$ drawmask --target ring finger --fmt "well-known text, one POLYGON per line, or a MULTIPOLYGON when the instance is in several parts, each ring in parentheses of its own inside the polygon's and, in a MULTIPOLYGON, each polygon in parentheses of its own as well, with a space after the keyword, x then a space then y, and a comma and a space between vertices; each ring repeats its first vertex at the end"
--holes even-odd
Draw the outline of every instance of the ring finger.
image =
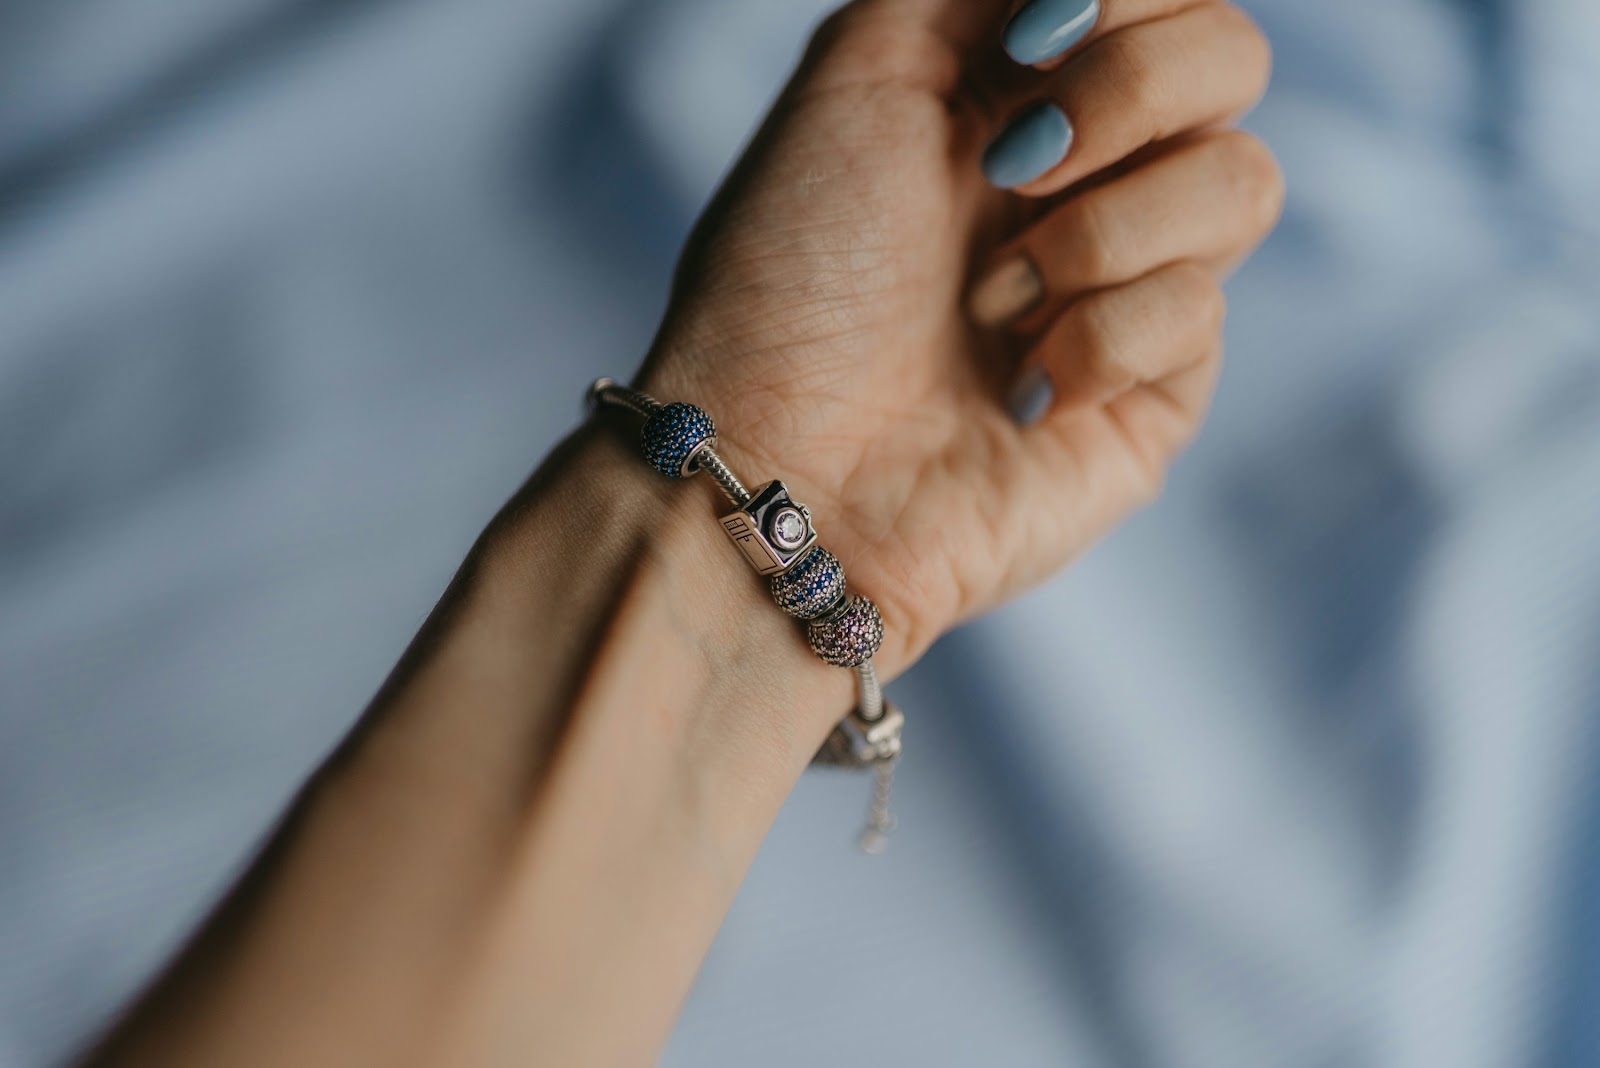
POLYGON ((1025 425, 1041 420, 1050 410, 1066 411, 1110 402, 1139 386, 1169 379, 1197 366, 1218 350, 1225 302, 1219 285, 1210 273, 1192 263, 1177 263, 1124 285, 1090 294, 1067 306, 1024 359, 1007 402, 1015 419, 1025 425))

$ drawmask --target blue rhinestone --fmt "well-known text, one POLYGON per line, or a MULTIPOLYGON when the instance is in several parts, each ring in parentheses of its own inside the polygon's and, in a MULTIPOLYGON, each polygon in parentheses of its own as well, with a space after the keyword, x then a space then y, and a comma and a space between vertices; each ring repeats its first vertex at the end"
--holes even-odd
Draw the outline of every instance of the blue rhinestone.
POLYGON ((660 472, 671 477, 680 477, 692 473, 687 467, 689 459, 702 444, 715 442, 715 428, 711 419, 702 409, 686 403, 676 402, 662 407, 648 419, 641 434, 641 448, 646 460, 660 472))
POLYGON ((809 620, 821 615, 834 606, 844 596, 846 581, 842 565, 832 553, 818 545, 786 573, 773 577, 770 583, 774 600, 783 611, 802 620, 809 620))

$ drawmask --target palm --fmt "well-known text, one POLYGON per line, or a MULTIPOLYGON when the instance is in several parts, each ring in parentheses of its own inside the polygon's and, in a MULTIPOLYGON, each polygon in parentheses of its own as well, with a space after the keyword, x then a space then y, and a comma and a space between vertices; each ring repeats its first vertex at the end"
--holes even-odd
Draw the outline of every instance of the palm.
MULTIPOLYGON (((882 657, 891 668, 914 657, 941 632, 1055 570, 1155 489, 1162 459, 1186 436, 1199 412, 1145 387, 1029 431, 1015 426, 998 401, 1023 349, 1023 339, 973 330, 961 300, 973 268, 1024 218, 1028 203, 988 188, 975 163, 982 135, 975 115, 922 78, 863 79, 835 72, 836 84, 796 82, 708 214, 684 258, 678 293, 645 380, 661 396, 704 404, 718 419, 726 454, 752 479, 782 478, 812 508, 825 543, 844 561, 853 586, 874 599, 885 614, 889 635, 882 657)), ((898 64, 909 70, 940 70, 954 61, 931 34, 917 45, 930 53, 898 64)))

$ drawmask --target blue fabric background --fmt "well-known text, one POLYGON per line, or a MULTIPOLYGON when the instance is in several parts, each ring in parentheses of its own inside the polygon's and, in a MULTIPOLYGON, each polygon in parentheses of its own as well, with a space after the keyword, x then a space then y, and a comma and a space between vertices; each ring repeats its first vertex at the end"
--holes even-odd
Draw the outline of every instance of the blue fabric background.
MULTIPOLYGON (((1588 0, 1253 0, 1278 49, 1276 85, 1252 123, 1283 156, 1292 194, 1281 231, 1233 285, 1230 364, 1209 431, 1174 473, 1169 494, 1055 583, 943 643, 896 689, 912 720, 893 852, 871 861, 850 851, 866 784, 831 773, 807 777, 758 860, 662 1062, 667 1065, 1483 1066, 1592 1065, 1600 944, 1594 902, 1600 649, 1600 136, 1600 14, 1588 0)), ((374 0, 16 0, 0 9, 0 1066, 55 1063, 86 1038, 171 950, 375 689, 485 520, 576 415, 588 379, 631 366, 648 340, 677 242, 822 9, 818 0, 453 0, 448 4, 374 0)))

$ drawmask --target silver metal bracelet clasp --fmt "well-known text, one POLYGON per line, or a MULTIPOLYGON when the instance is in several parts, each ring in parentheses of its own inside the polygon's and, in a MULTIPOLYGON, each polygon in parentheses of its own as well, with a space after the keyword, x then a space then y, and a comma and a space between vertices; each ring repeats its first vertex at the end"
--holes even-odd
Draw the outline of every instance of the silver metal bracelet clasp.
POLYGON ((892 703, 884 702, 881 717, 872 721, 863 720, 858 709, 853 711, 836 726, 817 756, 818 762, 844 767, 864 768, 895 760, 901 752, 904 717, 892 703))

